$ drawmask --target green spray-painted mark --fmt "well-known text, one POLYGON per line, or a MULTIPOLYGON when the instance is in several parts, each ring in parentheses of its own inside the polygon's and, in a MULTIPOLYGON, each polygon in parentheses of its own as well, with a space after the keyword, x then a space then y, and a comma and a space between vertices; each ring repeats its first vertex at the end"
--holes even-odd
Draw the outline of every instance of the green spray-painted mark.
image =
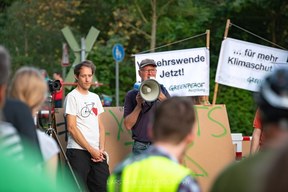
POLYGON ((195 177, 207 177, 208 175, 207 171, 195 161, 187 155, 185 155, 185 159, 186 158, 191 162, 199 169, 200 169, 202 173, 197 173, 192 171, 192 175, 195 177))
POLYGON ((193 140, 192 142, 188 144, 187 149, 188 150, 193 147, 195 142, 193 140))
POLYGON ((132 136, 132 131, 131 130, 127 130, 128 134, 132 136))
POLYGON ((133 145, 134 142, 132 141, 127 141, 129 142, 125 142, 124 145, 127 146, 133 145))
POLYGON ((122 127, 122 124, 124 119, 122 116, 120 123, 119 121, 115 114, 110 110, 109 109, 109 113, 113 116, 113 118, 116 120, 118 129, 117 138, 118 142, 120 139, 120 133, 125 131, 123 129, 122 127))
POLYGON ((198 113, 198 109, 208 109, 208 107, 206 106, 194 106, 195 110, 197 125, 197 135, 200 136, 201 135, 200 131, 201 133, 200 128, 200 123, 198 113))
POLYGON ((225 136, 227 134, 227 130, 225 126, 221 123, 220 122, 215 120, 211 117, 211 113, 215 110, 218 109, 222 109, 220 108, 222 107, 218 106, 216 107, 215 107, 208 112, 208 116, 209 120, 210 120, 215 123, 219 125, 219 126, 223 128, 223 133, 217 135, 215 134, 210 134, 214 137, 218 137, 219 138, 225 136))

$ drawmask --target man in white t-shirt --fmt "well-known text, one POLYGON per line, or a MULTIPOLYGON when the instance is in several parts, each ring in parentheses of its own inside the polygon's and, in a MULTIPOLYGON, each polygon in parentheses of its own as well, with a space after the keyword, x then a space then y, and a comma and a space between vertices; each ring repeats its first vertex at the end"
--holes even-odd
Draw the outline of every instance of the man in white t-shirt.
POLYGON ((95 70, 95 65, 90 61, 84 61, 74 67, 74 73, 78 86, 67 95, 64 105, 67 122, 67 128, 69 133, 66 153, 73 170, 76 174, 86 189, 90 191, 106 191, 106 185, 109 174, 109 168, 106 160, 105 151, 105 129, 102 121, 101 120, 101 115, 104 111, 100 99, 98 95, 89 91, 95 70))

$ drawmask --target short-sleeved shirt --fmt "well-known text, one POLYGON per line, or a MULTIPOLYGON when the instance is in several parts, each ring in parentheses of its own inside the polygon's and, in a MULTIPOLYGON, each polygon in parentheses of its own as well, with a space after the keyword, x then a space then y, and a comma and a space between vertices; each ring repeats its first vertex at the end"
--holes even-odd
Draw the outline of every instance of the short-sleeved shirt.
POLYGON ((253 125, 254 129, 260 129, 261 131, 261 132, 259 143, 260 148, 261 146, 262 145, 264 140, 263 131, 262 124, 260 118, 260 112, 258 108, 257 110, 254 118, 253 125))
MULTIPOLYGON (((77 128, 80 130, 84 137, 91 146, 96 149, 99 149, 100 136, 99 131, 99 125, 98 118, 100 114, 104 112, 104 110, 99 97, 97 94, 90 92, 86 95, 81 94, 76 88, 66 96, 64 108, 65 108, 65 115, 69 114, 70 115, 76 116, 76 120, 77 128)), ((81 149, 84 150, 74 139, 69 133, 68 135, 67 148, 81 149)))
MULTIPOLYGON (((132 138, 135 140, 142 142, 149 142, 151 141, 149 137, 147 132, 151 116, 160 102, 161 101, 157 100, 153 102, 147 102, 145 101, 142 105, 142 109, 135 124, 132 128, 132 138)), ((125 98, 124 107, 124 118, 128 115, 133 111, 137 104, 136 97, 139 91, 135 89, 133 89, 128 92, 125 98)), ((161 90, 164 95, 168 98, 170 97, 169 93, 163 85, 161 85, 161 90)))
POLYGON ((50 160, 53 156, 57 155, 60 151, 58 146, 55 140, 51 137, 45 133, 39 130, 37 130, 37 134, 39 139, 40 145, 40 147, 44 161, 46 161, 50 160))

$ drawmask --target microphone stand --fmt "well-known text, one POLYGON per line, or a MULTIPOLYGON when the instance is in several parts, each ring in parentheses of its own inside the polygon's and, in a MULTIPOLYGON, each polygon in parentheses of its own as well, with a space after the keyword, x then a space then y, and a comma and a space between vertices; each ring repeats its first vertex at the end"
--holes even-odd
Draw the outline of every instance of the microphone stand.
POLYGON ((48 101, 50 105, 49 108, 48 124, 48 128, 47 129, 45 132, 47 134, 51 137, 53 137, 56 141, 64 158, 66 163, 67 163, 69 169, 76 184, 80 192, 82 191, 82 190, 74 172, 70 163, 67 157, 59 139, 57 134, 56 129, 52 127, 52 122, 54 122, 53 124, 55 128, 55 111, 54 110, 54 114, 52 119, 52 114, 51 110, 54 109, 54 100, 51 92, 50 92, 48 97, 48 101))

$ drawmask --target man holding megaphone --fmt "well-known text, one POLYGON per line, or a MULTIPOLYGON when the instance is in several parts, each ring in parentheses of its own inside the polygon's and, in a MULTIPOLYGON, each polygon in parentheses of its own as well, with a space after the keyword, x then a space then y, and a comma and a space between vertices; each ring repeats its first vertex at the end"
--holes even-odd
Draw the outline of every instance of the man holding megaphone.
POLYGON ((148 149, 151 144, 151 140, 148 135, 148 125, 150 121, 151 115, 157 106, 157 103, 161 102, 170 96, 168 92, 164 86, 159 84, 155 79, 157 71, 157 66, 154 60, 150 59, 145 59, 141 61, 139 67, 138 74, 141 78, 141 83, 138 88, 130 90, 127 94, 125 98, 124 109, 124 124, 127 130, 132 130, 132 137, 134 141, 133 148, 133 154, 137 155, 148 149))

